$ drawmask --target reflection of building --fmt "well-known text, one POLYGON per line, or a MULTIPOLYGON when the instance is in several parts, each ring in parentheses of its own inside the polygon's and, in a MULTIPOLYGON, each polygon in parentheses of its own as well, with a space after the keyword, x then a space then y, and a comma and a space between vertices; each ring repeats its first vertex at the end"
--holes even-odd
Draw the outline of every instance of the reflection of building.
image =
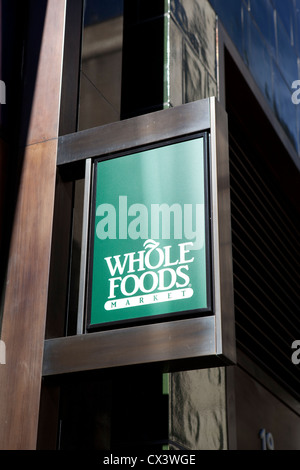
POLYGON ((42 0, 37 7, 23 5, 21 19, 15 2, 1 3, 3 29, 1 70, 7 87, 6 105, 1 110, 0 208, 1 224, 1 338, 6 344, 6 365, 0 365, 0 448, 117 449, 160 449, 164 446, 183 449, 259 449, 263 444, 267 447, 299 449, 299 367, 291 362, 293 340, 300 339, 299 314, 299 231, 300 107, 292 104, 292 83, 300 78, 300 6, 298 0, 231 0, 133 0, 86 0, 84 9, 81 1, 42 0), (43 377, 48 354, 43 355, 44 342, 76 334, 80 262, 84 172, 56 171, 57 148, 65 135, 200 99, 216 95, 228 113, 231 181, 231 209, 237 357, 237 366, 180 371, 166 375, 144 366, 137 372, 129 368, 104 373, 95 370, 61 376, 43 377), (82 11, 86 22, 81 29, 82 11))

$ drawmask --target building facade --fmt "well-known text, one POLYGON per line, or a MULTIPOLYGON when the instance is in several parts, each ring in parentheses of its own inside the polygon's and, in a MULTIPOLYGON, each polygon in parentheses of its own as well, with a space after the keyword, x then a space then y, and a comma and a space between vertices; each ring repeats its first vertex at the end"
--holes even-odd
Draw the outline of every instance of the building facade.
MULTIPOLYGON (((300 284, 300 193, 300 5, 299 0, 85 0, 50 0, 22 2, 22 13, 18 4, 1 0, 1 79, 6 86, 6 101, 1 106, 0 188, 1 252, 1 343, 5 348, 5 364, 0 364, 0 449, 104 450, 263 450, 300 448, 300 382, 298 353, 300 338, 299 288, 300 284), (121 149, 126 130, 143 116, 154 121, 156 114, 208 99, 215 98, 227 115, 226 140, 229 154, 231 255, 229 263, 232 274, 226 281, 229 296, 232 288, 235 338, 230 340, 236 353, 233 361, 212 364, 207 360, 181 360, 171 368, 132 356, 131 361, 121 360, 120 329, 112 329, 106 336, 111 345, 114 365, 104 365, 97 334, 86 331, 82 292, 83 280, 87 274, 82 261, 90 240, 86 237, 88 191, 91 175, 89 167, 107 144, 109 138, 121 149), (87 150, 93 152, 88 164, 83 157, 87 150)), ((155 327, 158 335, 163 326, 158 322, 155 327)), ((142 349, 137 346, 134 352, 137 357, 142 349)), ((137 131, 131 130, 137 143, 137 131)))

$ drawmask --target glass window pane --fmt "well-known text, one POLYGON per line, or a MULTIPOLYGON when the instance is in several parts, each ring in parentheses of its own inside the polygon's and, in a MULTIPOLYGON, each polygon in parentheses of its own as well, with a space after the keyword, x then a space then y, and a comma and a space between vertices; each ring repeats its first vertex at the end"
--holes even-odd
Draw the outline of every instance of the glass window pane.
POLYGON ((84 14, 84 22, 82 46, 82 59, 79 110, 79 130, 85 129, 120 120, 121 84, 122 66, 123 26, 123 0, 86 0, 84 14))
POLYGON ((289 86, 293 83, 293 81, 298 79, 298 70, 297 57, 295 53, 294 48, 291 46, 290 41, 282 22, 278 18, 277 25, 278 47, 278 63, 281 70, 284 75, 289 86))
POLYGON ((294 4, 293 0, 273 0, 273 3, 277 11, 277 15, 280 19, 285 28, 286 32, 288 33, 289 37, 290 40, 293 41, 294 25, 294 20, 293 22, 294 14, 294 4))
POLYGON ((249 67, 252 74, 259 87, 264 95, 267 99, 270 105, 272 102, 272 77, 271 58, 269 54, 265 43, 260 33, 252 21, 251 20, 250 27, 250 37, 249 60, 249 67))
POLYGON ((276 51, 275 35, 274 10, 272 6, 269 1, 251 0, 250 4, 252 16, 257 25, 267 42, 273 55, 276 51))

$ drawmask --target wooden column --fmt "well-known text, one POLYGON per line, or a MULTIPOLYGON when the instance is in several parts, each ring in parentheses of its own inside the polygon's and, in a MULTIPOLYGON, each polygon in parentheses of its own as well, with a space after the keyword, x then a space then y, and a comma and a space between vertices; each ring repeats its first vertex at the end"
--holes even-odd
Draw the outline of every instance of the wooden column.
POLYGON ((31 2, 29 12, 27 61, 25 65, 25 89, 22 119, 22 128, 19 151, 19 161, 21 161, 21 171, 12 232, 6 282, 1 339, 6 343, 6 365, 0 365, 0 449, 9 450, 28 450, 36 448, 42 369, 51 246, 54 198, 55 192, 57 144, 59 117, 66 0, 43 0, 37 3, 31 2), (35 36, 41 37, 39 42, 35 36))

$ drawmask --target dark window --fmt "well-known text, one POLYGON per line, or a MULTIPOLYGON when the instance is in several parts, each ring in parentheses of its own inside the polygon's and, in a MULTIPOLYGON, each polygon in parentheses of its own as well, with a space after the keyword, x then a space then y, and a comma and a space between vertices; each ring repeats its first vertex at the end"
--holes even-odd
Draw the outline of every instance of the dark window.
POLYGON ((123 57, 122 84, 122 119, 162 109, 164 101, 164 8, 165 2, 160 0, 124 0, 124 34, 123 57))
POLYGON ((86 450, 137 451, 141 450, 150 451, 161 451, 168 441, 168 396, 163 394, 161 374, 154 374, 149 371, 143 372, 136 372, 127 370, 114 375, 114 377, 101 377, 97 373, 93 373, 66 379, 62 385, 60 425, 60 433, 58 446, 60 450, 86 450))
POLYGON ((292 362, 291 357, 292 353, 291 346, 294 340, 300 337, 300 251, 299 182, 299 172, 294 168, 290 158, 268 121, 231 60, 227 55, 226 69, 227 97, 227 111, 229 116, 231 201, 234 290, 237 347, 289 393, 299 400, 300 371, 292 362))

